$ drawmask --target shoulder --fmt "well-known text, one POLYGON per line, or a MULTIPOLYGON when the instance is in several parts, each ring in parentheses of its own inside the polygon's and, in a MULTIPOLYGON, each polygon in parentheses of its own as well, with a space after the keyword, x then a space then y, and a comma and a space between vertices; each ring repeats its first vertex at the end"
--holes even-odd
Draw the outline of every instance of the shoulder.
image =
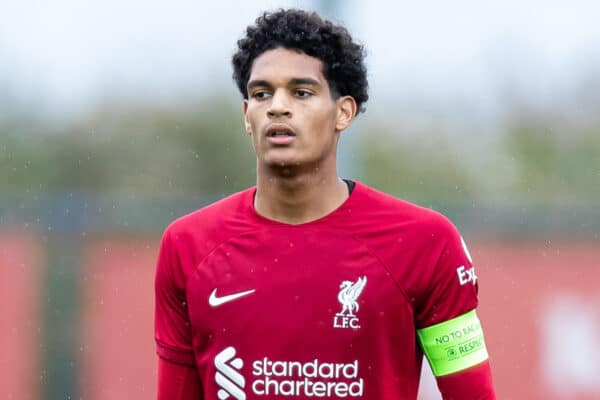
POLYGON ((424 207, 396 197, 373 188, 361 183, 357 182, 357 204, 362 217, 372 221, 372 223, 379 223, 385 226, 396 225, 421 231, 425 234, 439 236, 451 236, 455 235, 456 229, 452 222, 443 214, 430 208, 424 207))
POLYGON ((254 192, 254 188, 250 188, 243 191, 235 193, 224 198, 176 219, 167 227, 166 232, 172 235, 188 234, 194 232, 210 230, 224 227, 224 223, 230 220, 241 219, 247 216, 250 210, 251 200, 254 192))
POLYGON ((184 288, 187 278, 206 255, 219 245, 233 236, 253 227, 251 219, 253 187, 244 191, 237 193, 177 219, 166 228, 160 245, 157 277, 173 280, 178 288, 184 288))
POLYGON ((255 188, 250 188, 231 195, 223 199, 176 219, 166 229, 163 236, 163 243, 169 243, 175 251, 189 253, 196 260, 209 252, 216 246, 231 237, 240 233, 254 228, 252 213, 252 199, 255 188))

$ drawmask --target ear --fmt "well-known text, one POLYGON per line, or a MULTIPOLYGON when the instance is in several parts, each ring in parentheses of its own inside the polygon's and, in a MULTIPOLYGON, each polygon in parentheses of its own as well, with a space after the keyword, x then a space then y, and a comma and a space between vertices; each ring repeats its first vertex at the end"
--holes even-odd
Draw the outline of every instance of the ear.
POLYGON ((243 102, 243 106, 244 122, 246 132, 250 135, 252 135, 251 126, 248 117, 248 112, 247 114, 248 108, 248 101, 246 98, 243 102))
POLYGON ((352 96, 344 96, 337 99, 337 108, 336 123, 335 128, 338 133, 346 129, 352 122, 356 114, 357 110, 357 106, 356 102, 352 96))

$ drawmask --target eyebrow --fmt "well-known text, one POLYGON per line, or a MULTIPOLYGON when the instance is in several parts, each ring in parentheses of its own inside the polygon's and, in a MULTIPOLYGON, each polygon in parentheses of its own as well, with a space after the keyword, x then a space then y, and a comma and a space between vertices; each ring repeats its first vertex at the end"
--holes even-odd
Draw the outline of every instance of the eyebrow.
POLYGON ((320 84, 318 81, 311 78, 295 78, 290 80, 291 85, 303 85, 316 86, 320 86, 320 84))
MULTIPOLYGON (((319 81, 311 78, 292 78, 288 84, 291 85, 303 85, 316 86, 320 86, 319 81)), ((247 89, 249 90, 256 87, 266 87, 271 88, 273 85, 266 80, 251 80, 247 85, 247 89)))

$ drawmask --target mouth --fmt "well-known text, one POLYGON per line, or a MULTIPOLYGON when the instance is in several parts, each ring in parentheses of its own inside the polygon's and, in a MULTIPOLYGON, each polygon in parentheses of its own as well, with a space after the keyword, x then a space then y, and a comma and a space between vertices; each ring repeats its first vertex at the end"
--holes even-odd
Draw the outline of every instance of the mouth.
POLYGON ((296 135, 290 127, 286 125, 282 124, 273 124, 268 128, 266 132, 266 136, 270 138, 285 137, 295 137, 296 135))
POLYGON ((266 134, 267 140, 273 145, 282 146, 291 144, 295 139, 296 135, 294 131, 288 126, 283 124, 273 124, 267 129, 266 134))

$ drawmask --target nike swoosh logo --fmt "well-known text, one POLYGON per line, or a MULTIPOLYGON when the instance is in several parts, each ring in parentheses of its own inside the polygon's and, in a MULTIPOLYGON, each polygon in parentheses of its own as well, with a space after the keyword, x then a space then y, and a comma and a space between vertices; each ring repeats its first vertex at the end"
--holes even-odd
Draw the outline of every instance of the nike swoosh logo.
POLYGON ((218 298, 216 294, 217 290, 216 287, 211 293, 209 299, 209 304, 213 307, 219 306, 226 303, 237 299, 255 292, 255 289, 250 290, 219 297, 218 298))

